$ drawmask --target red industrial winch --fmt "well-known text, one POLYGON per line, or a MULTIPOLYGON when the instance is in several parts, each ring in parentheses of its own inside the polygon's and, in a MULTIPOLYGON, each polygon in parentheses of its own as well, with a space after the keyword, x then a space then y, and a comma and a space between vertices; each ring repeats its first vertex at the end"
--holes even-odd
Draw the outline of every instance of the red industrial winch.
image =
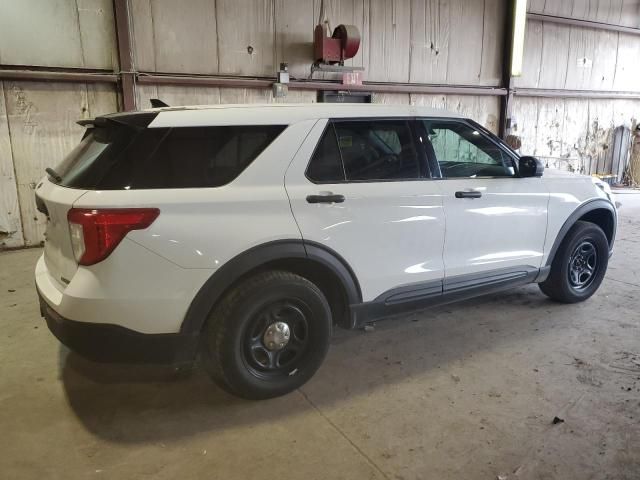
POLYGON ((357 27, 353 25, 344 25, 342 24, 335 28, 332 35, 328 37, 329 29, 328 23, 324 23, 316 26, 314 32, 314 63, 337 64, 343 65, 345 60, 353 57, 357 54, 360 43, 360 36, 357 27))

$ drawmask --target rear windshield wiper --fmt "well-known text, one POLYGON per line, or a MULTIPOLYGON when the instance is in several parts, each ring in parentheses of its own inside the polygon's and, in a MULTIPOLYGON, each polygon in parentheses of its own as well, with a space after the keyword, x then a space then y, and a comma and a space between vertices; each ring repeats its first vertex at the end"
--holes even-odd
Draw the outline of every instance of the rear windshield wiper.
POLYGON ((53 169, 49 167, 47 167, 46 169, 45 167, 45 172, 58 182, 60 182, 62 181, 62 177, 53 169))

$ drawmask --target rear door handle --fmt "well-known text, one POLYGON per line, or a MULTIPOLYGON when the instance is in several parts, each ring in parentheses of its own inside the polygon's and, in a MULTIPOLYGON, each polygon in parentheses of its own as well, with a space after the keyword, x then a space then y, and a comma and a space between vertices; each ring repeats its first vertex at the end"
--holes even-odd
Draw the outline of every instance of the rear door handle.
POLYGON ((311 204, 322 203, 344 203, 345 199, 344 195, 338 194, 324 194, 320 195, 308 195, 306 198, 307 202, 311 204))
POLYGON ((455 193, 455 198, 481 198, 483 194, 479 191, 458 191, 456 192, 455 193))

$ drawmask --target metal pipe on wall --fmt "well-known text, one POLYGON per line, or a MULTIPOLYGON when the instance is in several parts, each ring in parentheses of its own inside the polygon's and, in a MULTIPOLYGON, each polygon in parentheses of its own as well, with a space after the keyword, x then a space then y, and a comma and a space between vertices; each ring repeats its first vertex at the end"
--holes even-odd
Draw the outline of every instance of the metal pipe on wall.
MULTIPOLYGON (((488 95, 495 96, 506 95, 506 89, 499 87, 477 87, 457 85, 444 85, 391 82, 380 83, 376 82, 365 82, 361 85, 344 85, 337 81, 319 81, 291 80, 288 84, 289 89, 296 90, 336 90, 363 91, 375 93, 402 93, 435 94, 480 95, 488 95)), ((148 72, 141 72, 138 77, 138 83, 143 84, 182 86, 199 86, 241 88, 269 88, 277 80, 270 78, 229 77, 204 75, 184 75, 160 74, 148 72)))
POLYGON ((580 19, 542 14, 529 12, 527 15, 527 20, 533 20, 581 27, 620 32, 636 35, 640 35, 640 28, 629 27, 620 25, 606 23, 580 19))
POLYGON ((58 70, 10 70, 0 68, 0 79, 5 80, 43 81, 58 82, 72 82, 95 83, 118 83, 118 75, 112 72, 99 73, 95 72, 80 72, 69 70, 64 71, 58 70))

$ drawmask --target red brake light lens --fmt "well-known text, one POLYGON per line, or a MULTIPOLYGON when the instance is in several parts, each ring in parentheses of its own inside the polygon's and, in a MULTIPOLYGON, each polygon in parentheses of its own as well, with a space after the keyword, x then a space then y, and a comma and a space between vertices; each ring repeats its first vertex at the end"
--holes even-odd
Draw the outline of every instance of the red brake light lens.
POLYGON ((67 214, 74 253, 79 265, 92 265, 106 259, 110 254, 130 231, 148 228, 159 215, 160 210, 155 208, 107 209, 80 209, 72 208, 67 214))

